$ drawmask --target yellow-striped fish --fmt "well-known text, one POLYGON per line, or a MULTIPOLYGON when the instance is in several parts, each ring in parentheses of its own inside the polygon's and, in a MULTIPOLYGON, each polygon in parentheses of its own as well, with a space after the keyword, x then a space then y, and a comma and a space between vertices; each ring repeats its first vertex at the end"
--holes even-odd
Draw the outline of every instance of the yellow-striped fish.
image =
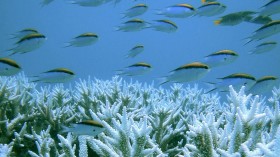
POLYGON ((280 13, 280 1, 278 0, 270 0, 268 3, 263 6, 261 12, 260 10, 260 15, 269 16, 275 14, 280 13))
POLYGON ((135 46, 131 49, 130 49, 128 54, 125 56, 128 58, 132 58, 136 56, 142 52, 144 51, 144 46, 142 45, 137 45, 135 46))
POLYGON ((100 123, 96 121, 92 120, 87 120, 80 122, 71 124, 71 126, 69 127, 62 126, 62 133, 66 133, 71 132, 76 135, 83 135, 96 136, 105 130, 105 127, 100 123))
POLYGON ((0 58, 0 76, 9 76, 14 75, 20 72, 21 71, 21 67, 16 63, 17 62, 13 60, 8 58, 0 58))
POLYGON ((45 42, 46 38, 43 34, 35 33, 27 35, 22 38, 16 43, 16 47, 13 48, 8 51, 10 51, 14 52, 11 55, 18 53, 26 53, 37 49, 41 47, 44 42, 45 42))
POLYGON ((142 15, 143 14, 148 10, 148 6, 145 4, 138 4, 132 7, 125 11, 127 12, 123 13, 124 14, 124 18, 126 17, 130 18, 142 15))
POLYGON ((173 22, 169 20, 154 20, 154 22, 150 25, 150 29, 151 28, 157 31, 169 33, 175 32, 178 28, 178 26, 173 22))
POLYGON ((76 37, 70 41, 66 47, 72 46, 76 47, 80 47, 87 46, 91 45, 98 41, 98 35, 94 33, 88 32, 90 33, 84 33, 76 37))
POLYGON ((71 80, 76 75, 72 71, 66 68, 57 68, 44 72, 37 76, 33 76, 36 78, 33 82, 37 82, 50 83, 63 83, 71 80))
POLYGON ((139 62, 137 63, 136 63, 124 68, 125 69, 119 70, 117 71, 117 75, 132 76, 143 75, 149 72, 150 70, 151 72, 152 67, 151 65, 145 62, 139 62))
POLYGON ((274 76, 265 76, 257 80, 255 84, 249 89, 251 90, 248 90, 248 93, 250 93, 254 95, 261 94, 263 94, 267 92, 271 92, 274 86, 277 85, 278 81, 278 78, 274 76))
POLYGON ((276 34, 280 32, 280 20, 273 20, 273 21, 266 24, 261 27, 255 31, 251 37, 249 37, 249 41, 246 44, 252 41, 257 40, 261 40, 265 38, 269 37, 276 34))
POLYGON ((157 12, 158 15, 163 15, 167 17, 176 18, 183 18, 188 17, 194 15, 196 9, 192 6, 188 4, 184 4, 186 3, 182 4, 178 4, 167 7, 157 12))
POLYGON ((145 28, 147 28, 148 24, 149 23, 141 19, 132 19, 127 21, 123 23, 121 23, 123 24, 119 26, 115 29, 118 31, 130 32, 135 31, 139 31, 145 28))
POLYGON ((216 25, 232 26, 235 25, 239 24, 244 21, 249 21, 247 20, 252 18, 252 15, 256 14, 256 12, 250 11, 240 11, 242 12, 237 12, 231 13, 221 17, 219 20, 215 20, 214 23, 216 25))
POLYGON ((210 70, 210 69, 207 65, 200 62, 194 62, 192 63, 183 65, 171 71, 168 76, 163 77, 162 79, 163 79, 160 85, 164 84, 168 82, 178 83, 187 82, 198 80, 204 77, 210 70))
POLYGON ((277 42, 273 41, 267 41, 269 42, 264 42, 256 46, 255 49, 254 49, 248 54, 259 54, 268 52, 272 50, 277 46, 277 42))
POLYGON ((235 88, 234 89, 238 91, 242 86, 246 86, 247 91, 248 90, 256 83, 256 78, 251 75, 244 73, 236 73, 232 74, 222 78, 217 78, 221 80, 220 82, 215 83, 211 83, 209 84, 213 84, 215 87, 207 92, 205 93, 208 93, 217 90, 223 92, 228 91, 229 86, 231 85, 235 88))
POLYGON ((235 52, 231 50, 221 50, 216 52, 215 52, 209 55, 204 58, 203 63, 207 64, 208 66, 212 68, 215 67, 229 64, 233 62, 237 59, 239 55, 235 52))
POLYGON ((227 7, 225 5, 218 2, 209 2, 205 3, 201 6, 197 8, 196 15, 203 16, 213 16, 221 14, 225 11, 227 7))
POLYGON ((245 21, 248 22, 258 24, 262 24, 263 25, 268 23, 272 21, 272 18, 268 16, 266 16, 258 15, 258 16, 250 18, 249 18, 245 21))
POLYGON ((23 29, 19 31, 14 34, 10 35, 13 36, 10 38, 14 39, 15 38, 20 39, 28 35, 33 34, 38 34, 39 33, 36 29, 32 28, 27 28, 23 29))

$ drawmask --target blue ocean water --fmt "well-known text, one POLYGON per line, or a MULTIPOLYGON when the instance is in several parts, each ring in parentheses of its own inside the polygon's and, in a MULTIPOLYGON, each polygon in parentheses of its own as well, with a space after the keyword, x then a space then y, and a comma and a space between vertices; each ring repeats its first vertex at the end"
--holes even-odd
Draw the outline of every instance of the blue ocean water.
MULTIPOLYGON (((146 62, 151 64, 153 68, 149 73, 139 76, 124 76, 123 80, 153 83, 157 86, 160 78, 182 65, 197 61, 201 61, 203 57, 217 51, 225 49, 233 50, 239 54, 239 58, 231 64, 213 68, 206 76, 199 80, 188 82, 183 84, 199 84, 199 88, 209 88, 204 82, 217 82, 219 78, 235 73, 247 73, 257 78, 267 75, 280 77, 279 64, 279 45, 270 52, 257 55, 247 54, 257 45, 263 41, 280 41, 279 33, 261 41, 254 41, 244 45, 255 30, 262 25, 245 22, 234 26, 226 26, 214 25, 214 21, 227 14, 240 11, 260 11, 262 6, 270 1, 266 0, 259 1, 245 0, 219 0, 228 7, 223 14, 211 17, 205 17, 193 16, 185 18, 169 18, 155 14, 159 10, 178 3, 187 3, 192 5, 196 8, 203 4, 198 0, 183 1, 175 0, 169 1, 149 0, 124 0, 117 4, 109 3, 96 7, 84 7, 69 3, 70 0, 55 0, 48 5, 42 6, 42 0, 0 0, 0 57, 8 57, 19 63, 23 69, 24 74, 29 77, 54 68, 63 67, 73 70, 76 75, 72 81, 62 84, 67 86, 73 84, 80 79, 95 78, 102 80, 110 80, 116 75, 116 71, 137 62, 146 62), (138 17, 149 22, 155 20, 166 19, 171 20, 178 25, 178 31, 171 33, 167 33, 146 29, 135 32, 128 32, 116 31, 115 28, 130 18, 123 18, 122 12, 139 3, 145 3, 150 7, 145 14, 138 17), (25 28, 34 28, 47 37, 42 47, 31 52, 9 56, 8 49, 13 48, 17 39, 10 39, 10 35, 25 28), (93 45, 84 47, 65 47, 66 43, 70 41, 75 37, 86 32, 93 32, 99 36, 99 40, 93 45), (126 54, 135 44, 141 44, 145 46, 145 51, 134 58, 125 58, 126 54)), ((225 106, 223 100, 219 103, 215 95, 201 95, 197 88, 192 89, 188 88, 182 89, 180 85, 174 85, 172 91, 163 91, 139 85, 113 84, 121 79, 114 78, 110 85, 98 81, 92 84, 80 81, 73 92, 62 86, 57 86, 52 90, 45 88, 37 91, 33 89, 33 85, 16 86, 18 81, 14 78, 1 77, 3 86, 1 110, 3 114, 1 121, 1 128, 0 157, 8 151, 8 147, 13 147, 13 153, 23 154, 41 153, 39 149, 40 145, 39 133, 47 138, 55 140, 56 146, 51 148, 53 155, 58 149, 60 154, 66 152, 60 143, 71 143, 71 133, 66 141, 59 131, 65 126, 88 119, 100 120, 107 127, 115 127, 102 134, 102 138, 94 140, 102 140, 112 148, 108 139, 124 130, 128 130, 134 134, 127 134, 128 140, 133 141, 138 130, 142 130, 143 137, 156 138, 155 146, 147 144, 161 149, 168 154, 168 147, 175 150, 184 145, 188 141, 190 145, 180 152, 187 154, 186 150, 190 147, 198 146, 202 143, 212 150, 211 143, 216 143, 215 152, 227 151, 232 154, 253 152, 245 152, 247 148, 260 154, 273 154, 268 150, 278 153, 278 147, 280 131, 276 129, 279 124, 279 100, 276 96, 267 104, 263 103, 262 97, 257 96, 251 99, 242 94, 238 95, 233 89, 231 99, 225 106), (210 143, 208 138, 203 138, 201 143, 195 141, 200 136, 194 135, 202 130, 208 131, 213 125, 216 136, 210 143), (156 125, 158 119, 165 111, 168 118, 164 118, 158 124, 166 124, 162 129, 156 125), (170 137, 169 143, 158 147, 159 140, 166 139, 165 133, 170 137), (181 130, 180 134, 171 136, 171 132, 181 130), (236 147, 240 149, 229 152, 236 147), (9 86, 6 91, 6 81, 9 86), (24 93, 17 96, 20 91, 24 93), (258 139, 259 135, 265 135, 258 139), (50 101, 45 102, 48 97, 50 101)), ((70 144, 72 150, 81 156, 82 152, 89 152, 89 156, 93 156, 95 150, 87 146, 86 142, 93 141, 94 137, 87 140, 74 139, 74 143, 70 144)), ((273 20, 278 20, 280 16, 276 14, 271 16, 273 20)), ((169 88, 172 83, 166 83, 160 87, 169 88)), ((53 84, 38 83, 46 87, 53 84)), ((190 148, 193 154, 200 154, 190 148)), ((200 146, 200 152, 209 153, 202 150, 200 146)), ((114 137, 114 140, 122 141, 114 137)))
MULTIPOLYGON (((246 42, 245 38, 249 37, 261 25, 244 22, 235 26, 216 26, 213 21, 219 19, 220 16, 239 11, 260 11, 261 7, 269 1, 261 1, 239 0, 233 1, 223 0, 219 1, 227 6, 226 11, 221 15, 210 17, 203 17, 195 16, 184 18, 168 18, 161 15, 157 15, 156 11, 165 7, 179 3, 188 3, 198 8, 202 3, 198 0, 182 1, 177 0, 169 1, 142 1, 124 0, 117 4, 110 3, 95 7, 84 7, 72 4, 65 0, 56 0, 49 4, 44 6, 41 5, 41 1, 37 0, 22 1, 18 0, 2 0, 0 3, 0 17, 1 21, 0 34, 0 45, 1 57, 7 56, 6 50, 13 47, 14 40, 9 39, 9 35, 25 28, 35 28, 48 38, 42 47, 34 51, 23 54, 17 54, 10 57, 17 61, 22 67, 25 75, 32 76, 47 70, 59 67, 65 67, 74 71, 76 76, 73 82, 81 78, 86 80, 88 76, 106 80, 110 79, 115 75, 117 70, 137 62, 145 62, 150 63, 153 67, 151 72, 141 76, 123 77, 128 80, 132 79, 142 82, 153 82, 158 83, 158 78, 168 75, 168 72, 184 64, 200 60, 205 56, 216 51, 224 49, 230 49, 235 51, 240 55, 236 62, 231 64, 211 69, 211 71, 202 79, 190 83, 197 83, 204 87, 204 82, 217 82, 216 78, 220 78, 237 72, 247 73, 259 78, 265 75, 273 75, 280 78, 279 63, 279 46, 268 53, 257 55, 249 55, 248 52, 261 42, 254 42, 244 45, 246 42), (174 33, 167 33, 155 31, 151 29, 146 29, 135 32, 127 32, 117 31, 114 29, 129 18, 123 18, 122 14, 127 9, 139 3, 146 3, 149 7, 147 12, 139 17, 147 21, 162 19, 168 19, 174 21, 178 26, 178 30, 174 33), (86 32, 92 32, 99 35, 99 41, 93 45, 85 47, 64 47, 66 43, 70 41, 73 37, 86 32), (145 52, 134 58, 125 58, 125 56, 132 47, 137 44, 143 44, 145 47, 145 52)), ((280 39, 279 34, 268 38, 268 40, 279 41, 280 39)), ((279 15, 273 15, 271 19, 279 19, 279 15)), ((163 86, 168 87, 170 83, 163 86)))

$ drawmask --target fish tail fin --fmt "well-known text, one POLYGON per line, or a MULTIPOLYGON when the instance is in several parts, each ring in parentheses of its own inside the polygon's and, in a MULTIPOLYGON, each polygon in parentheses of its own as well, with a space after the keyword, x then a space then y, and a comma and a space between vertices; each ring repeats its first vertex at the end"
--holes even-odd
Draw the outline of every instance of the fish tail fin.
POLYGON ((12 53, 7 56, 10 57, 16 54, 18 52, 12 52, 12 53))
POLYGON ((159 85, 160 86, 170 81, 165 77, 160 77, 162 78, 158 78, 159 82, 158 86, 159 85))
POLYGON ((206 84, 206 87, 207 85, 209 90, 203 94, 207 94, 217 89, 216 85, 215 87, 216 83, 210 82, 205 82, 203 81, 204 84, 206 84))
POLYGON ((212 89, 211 89, 203 93, 203 94, 207 94, 216 90, 218 88, 214 88, 212 89))
POLYGON ((163 15, 163 11, 161 10, 155 10, 155 13, 158 15, 163 15))
POLYGON ((15 39, 16 37, 16 35, 14 34, 9 34, 9 39, 15 39))
POLYGON ((71 129, 68 127, 62 125, 61 127, 61 131, 60 129, 59 134, 63 134, 69 132, 71 132, 71 129))
POLYGON ((119 75, 124 75, 125 74, 123 70, 116 70, 115 73, 116 75, 121 76, 119 75))
POLYGON ((35 83, 40 82, 40 79, 34 79, 32 80, 31 78, 30 82, 35 83))
POLYGON ((35 83, 41 81, 38 79, 36 80, 31 80, 31 82, 35 83))
POLYGON ((126 54, 125 57, 126 59, 131 58, 133 58, 136 57, 130 54, 126 54))
POLYGON ((244 46, 248 44, 254 40, 250 37, 248 37, 246 38, 242 39, 246 41, 246 44, 245 42, 244 46))
POLYGON ((253 55, 254 54, 254 50, 250 50, 248 53, 248 54, 253 55))
POLYGON ((254 40, 250 40, 248 41, 244 44, 244 46, 248 44, 254 40))
POLYGON ((221 20, 215 20, 214 23, 215 25, 219 25, 221 22, 221 20))
POLYGON ((125 13, 121 13, 122 15, 121 19, 127 18, 128 17, 125 13))
POLYGON ((4 51, 9 51, 7 52, 12 51, 15 50, 13 49, 15 48, 11 48, 4 51))
POLYGON ((65 43, 63 47, 64 48, 71 47, 73 45, 70 43, 65 43))
POLYGON ((115 26, 114 29, 114 31, 121 31, 121 28, 119 26, 115 26))

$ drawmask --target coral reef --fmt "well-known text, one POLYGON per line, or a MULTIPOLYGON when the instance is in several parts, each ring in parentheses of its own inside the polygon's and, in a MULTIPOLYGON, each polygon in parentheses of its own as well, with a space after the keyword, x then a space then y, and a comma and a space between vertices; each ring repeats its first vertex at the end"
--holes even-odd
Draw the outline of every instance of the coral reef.
POLYGON ((74 89, 66 88, 61 84, 39 88, 36 84, 30 83, 24 74, 12 77, 0 77, 0 157, 9 156, 20 156, 45 157, 56 156, 63 157, 86 156, 131 157, 155 156, 162 157, 169 156, 186 157, 190 156, 199 157, 210 157, 223 156, 227 157, 242 156, 271 156, 276 157, 280 152, 280 112, 279 107, 280 89, 273 89, 271 98, 267 100, 258 95, 254 96, 245 93, 245 86, 236 92, 232 86, 229 87, 228 102, 221 103, 218 94, 204 94, 201 88, 189 86, 185 87, 181 84, 173 84, 171 89, 156 88, 152 85, 142 84, 138 82, 127 82, 118 77, 105 81, 96 79, 81 80, 75 84, 74 89), (107 129, 95 137, 84 135, 77 136, 72 133, 61 133, 63 127, 86 119, 91 119, 99 122, 107 129))

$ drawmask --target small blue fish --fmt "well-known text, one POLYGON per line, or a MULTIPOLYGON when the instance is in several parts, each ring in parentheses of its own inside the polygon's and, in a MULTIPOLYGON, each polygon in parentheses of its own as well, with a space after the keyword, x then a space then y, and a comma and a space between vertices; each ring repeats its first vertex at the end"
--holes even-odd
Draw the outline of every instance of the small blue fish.
POLYGON ((209 83, 211 84, 215 86, 215 87, 207 92, 206 93, 212 92, 213 91, 218 90, 222 92, 228 91, 229 86, 231 85, 236 89, 234 90, 239 90, 242 86, 246 86, 246 89, 250 89, 256 82, 256 79, 252 76, 248 74, 242 73, 235 73, 222 78, 217 78, 221 80, 221 82, 213 83, 209 83))
POLYGON ((76 135, 83 135, 96 136, 105 130, 104 126, 100 123, 96 121, 92 120, 88 120, 77 123, 71 124, 71 127, 67 127, 63 126, 62 129, 63 129, 62 132, 63 133, 71 132, 76 135))
POLYGON ((209 55, 204 58, 203 63, 207 64, 208 66, 212 68, 215 67, 229 64, 233 62, 237 59, 239 55, 235 52, 231 50, 221 50, 219 51, 218 51, 209 55))
POLYGON ((177 25, 173 22, 169 20, 155 20, 154 23, 153 22, 150 26, 150 28, 153 28, 154 30, 163 32, 170 33, 174 32, 178 29, 177 25))
POLYGON ((188 4, 175 4, 177 5, 173 5, 165 8, 157 12, 158 15, 163 15, 167 17, 176 18, 184 18, 194 15, 195 11, 195 8, 192 6, 188 4))
POLYGON ((135 31, 139 31, 145 28, 147 28, 148 22, 145 21, 140 19, 134 19, 127 21, 123 23, 121 23, 123 24, 119 26, 115 29, 118 31, 130 32, 135 31))
POLYGON ((71 70, 64 68, 58 68, 54 69, 44 72, 37 76, 33 76, 36 78, 33 82, 37 82, 50 83, 63 83, 71 80, 76 75, 71 70))
POLYGON ((208 2, 206 3, 205 3, 201 6, 197 8, 196 15, 203 16, 213 16, 221 14, 226 10, 226 6, 218 2, 208 2))
POLYGON ((255 31, 251 37, 249 37, 249 41, 246 44, 252 41, 257 40, 261 40, 265 38, 269 37, 276 34, 280 32, 280 20, 273 20, 273 21, 266 24, 261 27, 255 31))
POLYGON ((268 52, 272 50, 277 46, 277 42, 271 41, 269 42, 264 42, 256 46, 254 50, 253 50, 248 54, 259 54, 268 52))
POLYGON ((13 51, 13 53, 11 55, 18 53, 25 53, 30 52, 37 49, 41 47, 44 42, 45 42, 46 38, 43 34, 35 33, 27 35, 22 38, 16 43, 17 45, 16 47, 9 50, 9 51, 13 51))
POLYGON ((135 46, 131 49, 130 49, 128 54, 125 56, 128 58, 132 58, 136 56, 142 52, 144 51, 144 46, 142 45, 137 45, 135 46))
POLYGON ((160 84, 160 85, 164 84, 168 82, 178 83, 187 82, 198 80, 205 76, 210 70, 210 69, 208 66, 208 65, 198 62, 194 62, 192 63, 183 65, 171 71, 168 76, 165 76, 160 84))
POLYGON ((248 22, 258 24, 262 24, 263 25, 268 23, 272 21, 272 18, 268 16, 258 15, 258 16, 250 18, 249 18, 245 21, 248 22))
POLYGON ((9 76, 14 75, 20 72, 21 70, 21 68, 15 61, 8 58, 0 58, 0 76, 9 76))
POLYGON ((151 72, 152 66, 150 64, 143 62, 138 62, 140 63, 136 63, 124 68, 125 69, 117 71, 117 75, 132 76, 143 75, 149 72, 150 70, 151 72))
POLYGON ((97 40, 98 42, 98 35, 93 33, 84 33, 76 37, 70 42, 68 44, 66 47, 72 46, 79 47, 88 46, 94 44, 97 40))
POLYGON ((35 29, 31 28, 28 28, 24 29, 15 33, 14 35, 13 33, 11 38, 14 39, 15 38, 20 39, 28 35, 33 34, 38 34, 39 32, 35 29))
POLYGON ((280 13, 280 0, 272 0, 263 6, 261 12, 260 10, 260 15, 269 16, 275 14, 280 13))
POLYGON ((106 1, 102 0, 72 0, 68 2, 71 2, 69 3, 75 4, 86 7, 96 7, 101 5, 106 1))
POLYGON ((143 14, 148 10, 148 6, 145 4, 138 4, 128 9, 124 14, 124 18, 126 17, 130 18, 142 15, 143 14))
POLYGON ((240 12, 236 12, 232 13, 222 16, 219 20, 215 20, 214 23, 216 25, 232 26, 237 25, 244 21, 249 21, 247 20, 252 18, 251 16, 255 14, 256 14, 256 12, 250 11, 242 11, 240 12))
POLYGON ((278 82, 278 78, 274 76, 265 76, 257 80, 255 84, 248 90, 248 93, 250 93, 254 95, 261 94, 263 94, 267 92, 271 92, 273 88, 278 82))

